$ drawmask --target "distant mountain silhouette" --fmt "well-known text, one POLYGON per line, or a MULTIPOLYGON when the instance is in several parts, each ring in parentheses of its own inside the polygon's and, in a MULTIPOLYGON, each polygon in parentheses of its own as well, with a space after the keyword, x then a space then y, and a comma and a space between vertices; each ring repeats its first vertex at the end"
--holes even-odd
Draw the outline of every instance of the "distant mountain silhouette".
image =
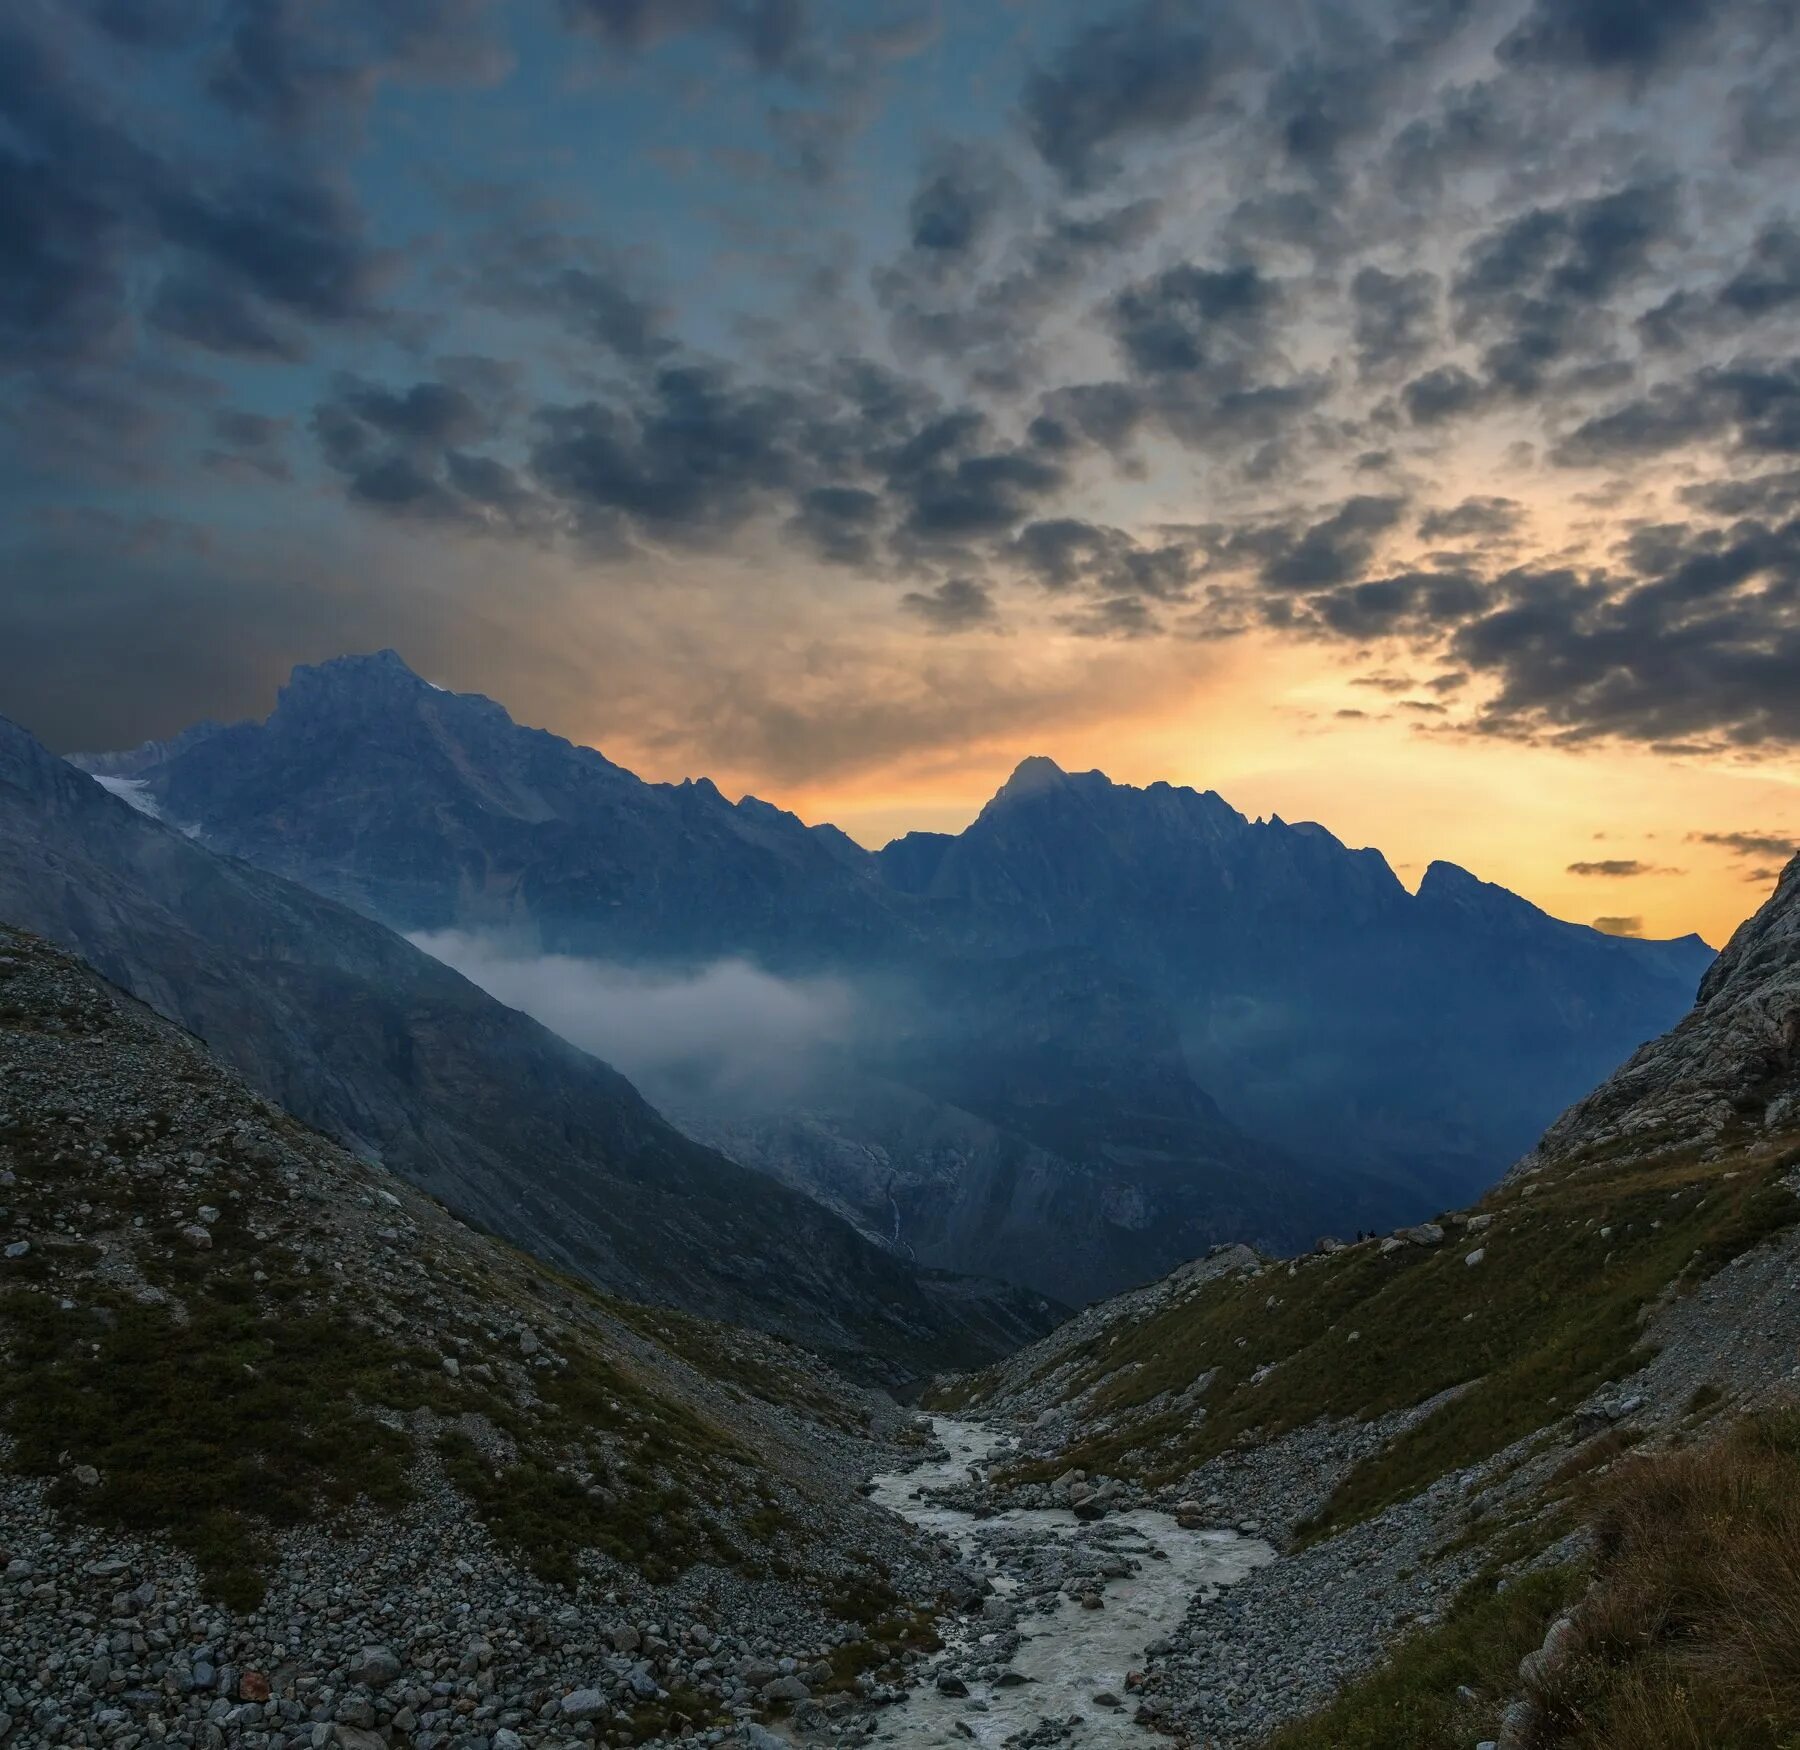
POLYGON ((492 700, 437 690, 385 652, 296 669, 270 718, 80 762, 214 847, 284 874, 403 930, 491 930, 533 950, 658 966, 741 956, 780 974, 837 972, 877 990, 876 1023, 846 1043, 833 1075, 784 1100, 688 1099, 678 1087, 648 1091, 738 1157, 811 1190, 884 1242, 940 1267, 995 1269, 1065 1299, 1109 1292, 1155 1274, 1223 1238, 1299 1245, 1322 1229, 1375 1225, 1463 1200, 1523 1153, 1550 1118, 1684 1012, 1713 954, 1697 937, 1666 943, 1619 939, 1551 918, 1521 898, 1442 862, 1409 894, 1378 851, 1349 849, 1319 824, 1250 820, 1215 793, 1158 783, 1139 789, 1028 758, 962 834, 909 834, 876 853, 752 797, 732 804, 708 781, 648 784, 591 750, 518 725, 492 700))

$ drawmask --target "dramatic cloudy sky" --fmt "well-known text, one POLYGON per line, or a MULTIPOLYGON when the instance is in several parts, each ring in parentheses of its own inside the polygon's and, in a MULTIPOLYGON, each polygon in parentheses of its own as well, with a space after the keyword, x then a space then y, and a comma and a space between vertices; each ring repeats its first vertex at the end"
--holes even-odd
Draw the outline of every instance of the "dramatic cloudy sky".
POLYGON ((960 823, 1022 753, 1217 786, 1247 811, 1317 817, 1412 875, 1446 854, 1572 917, 1720 937, 1760 896, 1800 821, 1800 22, 1788 0, 960 0, 10 0, 0 19, 0 707, 60 746, 128 743, 206 715, 261 713, 291 662, 391 643, 433 679, 483 691, 656 777, 706 771, 877 840, 901 826, 960 823))

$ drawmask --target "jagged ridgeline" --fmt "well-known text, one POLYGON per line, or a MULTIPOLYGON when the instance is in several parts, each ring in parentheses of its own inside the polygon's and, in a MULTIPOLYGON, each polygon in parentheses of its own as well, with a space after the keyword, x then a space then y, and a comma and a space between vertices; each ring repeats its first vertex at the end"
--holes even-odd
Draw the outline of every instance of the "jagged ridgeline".
POLYGON ((1091 1498, 1101 1479, 1151 1498, 1175 1496, 1192 1523, 1233 1522, 1277 1536, 1286 1558, 1190 1614, 1191 1634, 1154 1677, 1192 1727, 1237 1744, 1339 1694, 1322 1715, 1271 1740, 1288 1750, 1498 1741, 1513 1750, 1678 1744, 1781 1747, 1800 1729, 1800 1693, 1790 1681, 1800 1594, 1792 1503, 1800 1481, 1800 962, 1800 858, 1707 974, 1694 1011, 1554 1124, 1538 1147, 1480 1204, 1379 1238, 1324 1242, 1291 1261, 1226 1247, 1146 1289, 1090 1308, 1044 1341, 980 1374, 936 1383, 928 1403, 1012 1422, 1021 1444, 994 1479, 995 1503, 1030 1507, 1091 1498), (1753 1609, 1732 1602, 1740 1582, 1758 1599, 1753 1609))
POLYGON ((786 981, 835 979, 861 999, 829 1033, 818 1076, 784 1073, 698 1087, 649 1065, 623 1065, 660 1109, 731 1157, 808 1193, 890 1248, 935 1268, 998 1276, 1072 1306, 1151 1280, 1221 1240, 1292 1252, 1326 1228, 1387 1227, 1480 1194, 1566 1105, 1685 1012, 1712 953, 1702 941, 1626 941, 1561 921, 1447 863, 1434 863, 1411 893, 1376 850, 1351 849, 1318 824, 1249 819, 1216 793, 1159 782, 1140 789, 1029 757, 961 834, 911 833, 876 853, 752 797, 730 802, 712 783, 648 784, 593 750, 517 723, 496 701, 433 687, 390 651, 296 668, 266 722, 198 726, 178 739, 78 761, 123 795, 226 851, 408 932, 455 932, 582 964, 675 974, 738 959, 786 981))
POLYGON ((0 1715, 32 1708, 22 1743, 97 1693, 150 1742, 230 1716, 231 1734, 324 1722, 346 1744, 463 1721, 475 1707, 601 1725, 623 1741, 704 1723, 782 1676, 756 1659, 776 1642, 826 1695, 928 1633, 897 1598, 937 1596, 949 1571, 855 1493, 891 1409, 783 1340, 621 1302, 465 1226, 405 1180, 356 1158, 252 1092, 194 1040, 47 943, 0 929, 0 1431, 9 1473, 0 1484, 0 1715))

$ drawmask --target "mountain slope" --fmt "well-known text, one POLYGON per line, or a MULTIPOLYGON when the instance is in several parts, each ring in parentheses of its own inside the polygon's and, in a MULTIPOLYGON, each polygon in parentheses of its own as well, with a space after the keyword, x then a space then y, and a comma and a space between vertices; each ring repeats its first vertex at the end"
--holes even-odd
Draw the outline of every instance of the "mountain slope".
POLYGON ((1159 783, 1138 789, 1028 759, 961 836, 924 846, 903 839, 880 853, 890 879, 925 902, 937 928, 973 951, 1080 946, 1171 1004, 1197 1081, 1229 1095, 1228 1112, 1244 1129, 1305 1162, 1422 1184, 1434 1198, 1470 1195, 1522 1152, 1554 1114, 1685 1011, 1712 952, 1694 937, 1673 944, 1627 941, 1553 919, 1525 901, 1445 863, 1433 863, 1416 895, 1407 893, 1378 851, 1348 849, 1316 823, 1250 822, 1216 794, 1159 783))
POLYGON ((614 1302, 465 1227, 399 1177, 359 1161, 253 1093, 192 1038, 40 940, 0 927, 0 1732, 12 1742, 335 1743, 346 1748, 487 1738, 551 1747, 598 1732, 623 1742, 678 1733, 760 1707, 786 1656, 805 1688, 844 1689, 926 1635, 910 1607, 958 1583, 947 1562, 856 1493, 879 1454, 883 1405, 783 1341, 614 1302))
MULTIPOLYGON (((1011 1457, 975 1495, 985 1509, 1047 1505, 1112 1485, 1113 1499, 1177 1504, 1193 1521, 1253 1522, 1286 1545, 1287 1558, 1238 1589, 1224 1615, 1195 1604, 1188 1633, 1153 1665, 1147 1685, 1182 1728, 1245 1744, 1387 1658, 1403 1628, 1459 1610, 1493 1623, 1494 1582, 1567 1570, 1567 1587, 1544 1584, 1531 1647, 1582 1580, 1582 1510, 1590 1482, 1634 1448, 1708 1435, 1730 1415, 1793 1402, 1800 1385, 1800 1120, 1791 1047, 1800 979, 1800 859, 1719 960, 1692 1014, 1556 1123, 1521 1168, 1477 1206, 1386 1237, 1276 1261, 1226 1247, 1135 1293, 1092 1307, 1043 1341, 974 1377, 937 1382, 926 1401, 995 1419, 1014 1432, 1011 1457)), ((1329 1723, 1292 1743, 1438 1744, 1409 1720, 1457 1721, 1453 1742, 1491 1736, 1518 1687, 1456 1695, 1455 1661, 1439 1660, 1440 1696, 1425 1653, 1427 1695, 1386 1716, 1385 1736, 1333 1739, 1329 1723)), ((1384 1689, 1374 1682, 1366 1702, 1328 1717, 1376 1720, 1384 1689)))
POLYGON ((821 1347, 911 1367, 944 1345, 1003 1348, 1035 1314, 1000 1300, 929 1294, 912 1273, 813 1203, 698 1146, 668 1126, 621 1077, 368 919, 250 865, 218 856, 129 806, 0 719, 0 916, 80 952, 109 977, 207 1040, 224 1060, 281 1105, 389 1165, 480 1224, 618 1293, 780 1331, 821 1347))
POLYGON ((1800 1127, 1800 858, 1788 864, 1770 900, 1739 928, 1701 983, 1695 1009, 1673 1031, 1643 1047, 1627 1064, 1550 1127, 1530 1164, 1586 1156, 1661 1153, 1684 1145, 1716 1150, 1764 1133, 1778 1134, 1800 1127))

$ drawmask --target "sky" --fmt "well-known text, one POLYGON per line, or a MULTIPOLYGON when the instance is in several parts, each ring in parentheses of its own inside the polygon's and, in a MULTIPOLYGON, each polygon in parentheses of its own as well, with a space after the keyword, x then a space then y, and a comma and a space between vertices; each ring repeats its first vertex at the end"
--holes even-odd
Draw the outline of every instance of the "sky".
POLYGON ((64 750, 118 745, 266 710, 293 663, 391 645, 434 681, 480 692, 653 778, 706 773, 862 837, 962 825, 1023 755, 1218 789, 1247 813, 1318 819, 1414 880, 1440 855, 1601 928, 1722 939, 1761 900, 1800 827, 1800 9, 1786 0, 960 0, 10 0, 0 36, 0 709, 64 750))

